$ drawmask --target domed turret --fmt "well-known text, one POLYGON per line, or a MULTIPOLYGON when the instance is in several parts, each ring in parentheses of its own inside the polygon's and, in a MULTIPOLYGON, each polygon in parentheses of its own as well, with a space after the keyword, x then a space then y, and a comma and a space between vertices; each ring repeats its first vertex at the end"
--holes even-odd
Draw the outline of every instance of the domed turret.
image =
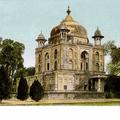
POLYGON ((42 31, 37 38, 36 40, 38 43, 38 47, 40 47, 44 46, 44 45, 46 41, 46 40, 43 34, 42 35, 42 31))
POLYGON ((99 27, 97 27, 97 30, 95 32, 93 37, 92 38, 98 37, 103 38, 105 37, 103 35, 102 37, 101 30, 100 32, 99 27))
POLYGON ((95 45, 101 45, 101 41, 104 37, 101 33, 101 32, 97 26, 97 30, 95 32, 93 37, 92 37, 94 40, 95 45))

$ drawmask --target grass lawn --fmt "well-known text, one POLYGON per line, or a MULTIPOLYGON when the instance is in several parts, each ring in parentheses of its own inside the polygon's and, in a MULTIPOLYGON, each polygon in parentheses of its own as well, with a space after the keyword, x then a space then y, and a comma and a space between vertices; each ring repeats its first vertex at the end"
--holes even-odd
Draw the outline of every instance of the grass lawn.
POLYGON ((32 101, 34 100, 29 99, 25 101, 21 101, 16 99, 11 99, 9 100, 3 100, 0 104, 0 106, 119 106, 120 104, 120 99, 88 99, 72 100, 41 100, 38 102, 32 101))

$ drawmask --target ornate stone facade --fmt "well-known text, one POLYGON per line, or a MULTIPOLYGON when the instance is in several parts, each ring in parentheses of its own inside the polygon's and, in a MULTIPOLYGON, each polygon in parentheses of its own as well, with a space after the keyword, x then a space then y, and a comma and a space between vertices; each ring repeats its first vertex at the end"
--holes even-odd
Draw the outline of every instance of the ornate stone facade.
POLYGON ((70 14, 71 12, 69 8, 68 7, 67 15, 63 21, 58 25, 52 29, 48 42, 47 44, 45 38, 42 33, 40 34, 36 40, 38 42, 38 46, 35 51, 36 64, 35 66, 37 79, 41 82, 44 87, 45 91, 47 91, 47 93, 48 97, 51 93, 49 92, 53 92, 52 96, 50 97, 55 96, 54 97, 58 95, 60 97, 57 93, 62 92, 66 93, 69 92, 74 92, 70 95, 74 96, 75 92, 85 91, 89 91, 104 92, 104 74, 105 76, 104 67, 104 49, 102 45, 101 46, 101 41, 104 36, 102 36, 100 31, 98 27, 93 37, 94 41, 94 45, 90 44, 88 38, 86 29, 77 22, 75 21, 74 20, 70 14))

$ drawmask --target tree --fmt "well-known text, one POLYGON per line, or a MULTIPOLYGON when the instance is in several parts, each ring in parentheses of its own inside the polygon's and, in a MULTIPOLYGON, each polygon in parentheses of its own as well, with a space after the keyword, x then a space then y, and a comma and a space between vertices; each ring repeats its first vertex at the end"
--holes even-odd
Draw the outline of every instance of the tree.
POLYGON ((11 80, 15 79, 14 78, 15 73, 17 73, 22 67, 23 69, 23 63, 24 61, 22 56, 24 52, 25 48, 25 46, 23 44, 10 39, 5 39, 4 41, 3 39, 2 49, 0 53, 0 64, 4 66, 7 71, 8 75, 11 80))
POLYGON ((112 49, 116 48, 115 41, 108 41, 108 42, 104 44, 105 54, 105 55, 109 54, 110 55, 112 51, 112 49))
POLYGON ((33 76, 35 73, 35 67, 29 67, 25 69, 25 75, 28 76, 33 76))
POLYGON ((113 75, 109 75, 106 80, 105 89, 106 94, 107 92, 107 96, 105 97, 111 98, 112 97, 116 98, 120 98, 120 77, 118 76, 113 75))
POLYGON ((25 68, 26 67, 22 68, 17 71, 17 73, 15 73, 14 78, 19 78, 19 76, 24 75, 25 77, 29 76, 33 76, 35 73, 35 67, 31 67, 25 68))
POLYGON ((8 76, 7 72, 3 66, 0 68, 0 101, 4 99, 6 99, 10 98, 11 88, 11 82, 9 78, 8 77, 8 76))
POLYGON ((37 102, 43 97, 44 93, 44 92, 43 88, 38 80, 35 80, 31 86, 30 89, 30 95, 31 99, 35 100, 37 102))
POLYGON ((114 64, 118 64, 116 63, 120 62, 120 48, 117 47, 117 48, 112 49, 111 53, 112 63, 114 64))
POLYGON ((115 75, 120 75, 120 48, 116 46, 114 41, 110 41, 105 44, 104 45, 104 49, 105 47, 106 54, 110 55, 111 59, 111 61, 108 65, 108 69, 110 74, 115 75))
POLYGON ((17 95, 17 99, 24 100, 26 100, 28 97, 28 87, 26 79, 22 76, 21 77, 19 83, 17 95))
POLYGON ((108 64, 109 73, 112 75, 120 76, 120 60, 119 62, 115 64, 111 63, 108 64))

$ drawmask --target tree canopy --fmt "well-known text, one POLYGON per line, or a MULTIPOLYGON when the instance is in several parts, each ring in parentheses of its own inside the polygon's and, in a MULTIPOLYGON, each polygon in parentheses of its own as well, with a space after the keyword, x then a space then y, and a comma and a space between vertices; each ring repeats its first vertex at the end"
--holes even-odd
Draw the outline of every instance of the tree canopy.
POLYGON ((25 48, 24 44, 20 43, 10 39, 5 39, 4 41, 3 39, 2 48, 2 49, 0 53, 0 64, 4 66, 8 73, 8 76, 11 77, 9 78, 13 80, 15 73, 18 72, 22 67, 23 69, 23 64, 24 60, 22 56, 24 52, 25 48))
POLYGON ((108 69, 110 74, 115 75, 120 75, 120 48, 116 46, 114 41, 110 41, 108 42, 104 45, 105 51, 105 53, 110 55, 111 57, 111 61, 108 65, 108 69))

